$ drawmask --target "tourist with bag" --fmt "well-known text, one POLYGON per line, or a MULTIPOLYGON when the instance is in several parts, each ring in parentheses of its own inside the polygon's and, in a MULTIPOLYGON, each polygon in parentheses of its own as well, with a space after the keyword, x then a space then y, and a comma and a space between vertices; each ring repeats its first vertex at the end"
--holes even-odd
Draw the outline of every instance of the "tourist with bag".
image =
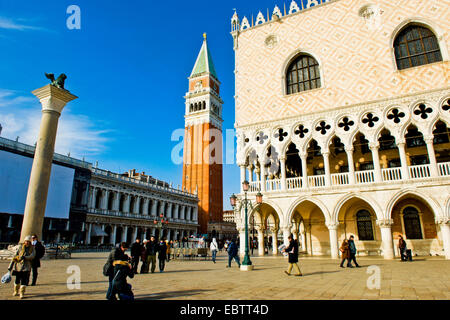
POLYGON ((297 272, 296 276, 302 276, 301 270, 300 269, 298 265, 298 242, 294 239, 292 234, 290 234, 288 238, 289 242, 289 246, 288 247, 284 249, 284 252, 288 253, 288 261, 289 265, 287 271, 283 271, 286 273, 284 274, 290 275, 291 271, 294 266, 296 267, 298 274, 297 272))
POLYGON ((400 235, 398 236, 399 240, 398 243, 398 247, 400 251, 401 261, 407 261, 406 253, 407 247, 406 241, 403 239, 402 235, 400 235))
POLYGON ((120 247, 112 249, 103 268, 103 272, 104 276, 108 276, 109 278, 109 285, 106 297, 109 300, 112 294, 113 280, 115 275, 114 270, 114 264, 113 266, 114 261, 122 259, 122 260, 127 261, 128 261, 129 257, 124 252, 128 249, 128 245, 124 242, 120 243, 120 247))
POLYGON ((15 280, 14 291, 13 296, 16 296, 20 294, 20 299, 24 298, 25 290, 29 283, 30 273, 32 269, 32 262, 35 257, 36 253, 31 241, 33 237, 27 236, 24 241, 23 245, 19 249, 17 252, 8 268, 8 271, 12 271, 12 275, 16 277, 15 280))
POLYGON ((123 254, 115 260, 113 262, 114 272, 114 276, 112 280, 111 292, 107 300, 116 301, 118 296, 120 300, 131 301, 129 300, 134 300, 134 295, 132 291, 132 286, 127 283, 127 277, 133 278, 135 273, 127 255, 123 254))

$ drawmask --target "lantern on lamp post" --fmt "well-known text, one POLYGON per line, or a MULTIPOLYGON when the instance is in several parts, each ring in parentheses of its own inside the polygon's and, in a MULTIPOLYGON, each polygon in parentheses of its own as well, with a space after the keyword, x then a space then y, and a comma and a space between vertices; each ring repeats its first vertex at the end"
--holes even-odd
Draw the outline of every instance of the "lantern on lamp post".
MULTIPOLYGON (((245 214, 245 252, 244 259, 241 265, 241 270, 247 271, 252 270, 253 266, 249 255, 249 245, 248 240, 249 242, 248 227, 248 207, 253 211, 253 206, 251 201, 247 199, 247 193, 249 189, 249 182, 245 180, 242 184, 244 193, 244 198, 241 202, 237 211, 240 212, 244 206, 245 214)), ((237 197, 233 194, 230 198, 230 203, 234 210, 236 207, 237 197)), ((259 206, 262 202, 263 195, 259 191, 256 196, 256 202, 259 206)))
POLYGON ((162 234, 161 232, 164 227, 164 225, 168 226, 169 221, 168 219, 164 220, 164 215, 162 214, 160 214, 160 219, 157 220, 157 217, 154 221, 154 225, 155 224, 159 231, 158 238, 160 238, 156 240, 162 239, 162 234))

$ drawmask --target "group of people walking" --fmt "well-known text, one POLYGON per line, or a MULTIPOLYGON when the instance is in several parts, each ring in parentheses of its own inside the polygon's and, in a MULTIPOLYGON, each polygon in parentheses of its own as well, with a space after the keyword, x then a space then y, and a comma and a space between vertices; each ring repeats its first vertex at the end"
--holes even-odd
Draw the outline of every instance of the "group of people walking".
POLYGON ((38 269, 41 266, 40 261, 45 254, 45 248, 39 240, 36 234, 31 236, 27 236, 24 240, 24 243, 20 246, 13 258, 7 270, 12 273, 12 276, 15 276, 13 296, 20 296, 20 299, 24 298, 25 292, 30 280, 30 274, 32 274, 32 281, 31 286, 35 286, 37 283, 38 273, 38 269))
POLYGON ((340 267, 344 269, 344 264, 346 259, 347 261, 347 267, 352 268, 353 268, 352 263, 351 265, 352 261, 353 261, 356 267, 360 267, 357 262, 356 259, 356 254, 357 250, 354 241, 354 237, 355 236, 351 235, 348 240, 344 239, 341 246, 339 250, 340 250, 342 254, 341 257, 341 262, 340 267))

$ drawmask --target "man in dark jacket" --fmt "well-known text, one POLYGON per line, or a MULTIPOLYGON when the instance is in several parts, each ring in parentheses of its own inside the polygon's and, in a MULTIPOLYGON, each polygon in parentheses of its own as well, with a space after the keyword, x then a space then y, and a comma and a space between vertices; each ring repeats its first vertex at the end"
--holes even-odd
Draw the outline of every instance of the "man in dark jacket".
POLYGON ((108 300, 113 299, 113 280, 115 275, 113 262, 117 260, 128 261, 129 259, 128 255, 125 254, 125 252, 128 248, 128 245, 124 242, 122 242, 119 247, 115 247, 110 253, 107 260, 107 264, 110 266, 107 276, 108 274, 109 280, 109 285, 106 297, 108 300))
POLYGON ((151 273, 154 273, 156 266, 156 255, 159 249, 159 245, 154 236, 151 236, 150 241, 147 242, 146 247, 147 265, 149 268, 151 263, 151 273))
POLYGON ((137 274, 138 266, 140 258, 142 255, 143 248, 140 242, 140 239, 136 239, 135 243, 132 244, 131 249, 132 265, 133 271, 136 275, 137 274))
POLYGON ((35 286, 37 281, 38 274, 38 270, 41 266, 40 261, 45 254, 45 248, 39 240, 36 234, 32 235, 32 245, 34 246, 36 254, 35 257, 32 262, 32 282, 31 286, 35 286))
POLYGON ((289 264, 288 269, 287 271, 283 271, 289 276, 291 272, 293 267, 295 266, 298 272, 295 276, 302 276, 302 274, 298 265, 298 242, 294 239, 292 233, 288 238, 289 242, 289 246, 283 250, 288 253, 288 260, 289 264))
POLYGON ((227 267, 230 268, 231 268, 231 262, 234 258, 240 269, 240 262, 238 254, 238 248, 234 240, 230 240, 232 241, 229 243, 227 251, 228 251, 228 263, 227 267))
POLYGON ((356 267, 360 267, 357 262, 356 259, 356 254, 357 250, 354 241, 354 237, 352 234, 349 238, 348 242, 349 248, 349 257, 347 267, 353 268, 352 267, 351 262, 354 261, 356 267))
POLYGON ((131 285, 127 283, 127 277, 133 278, 135 274, 129 260, 129 257, 125 254, 123 248, 127 245, 123 242, 121 246, 122 254, 120 251, 113 262, 114 270, 114 275, 112 280, 111 287, 110 295, 108 296, 108 300, 117 300, 116 296, 117 294, 120 300, 134 300, 134 295, 131 289, 131 285))
POLYGON ((165 241, 163 240, 165 239, 161 239, 160 244, 159 242, 158 252, 159 268, 160 272, 162 272, 164 271, 166 256, 167 258, 167 246, 165 241))

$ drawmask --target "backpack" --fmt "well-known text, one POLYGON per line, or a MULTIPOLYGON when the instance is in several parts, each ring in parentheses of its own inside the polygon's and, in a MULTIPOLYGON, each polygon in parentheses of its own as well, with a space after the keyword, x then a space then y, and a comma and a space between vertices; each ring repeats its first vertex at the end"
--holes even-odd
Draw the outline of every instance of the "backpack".
POLYGON ((112 275, 114 268, 110 260, 108 258, 108 260, 103 267, 103 274, 104 276, 108 276, 112 275))

